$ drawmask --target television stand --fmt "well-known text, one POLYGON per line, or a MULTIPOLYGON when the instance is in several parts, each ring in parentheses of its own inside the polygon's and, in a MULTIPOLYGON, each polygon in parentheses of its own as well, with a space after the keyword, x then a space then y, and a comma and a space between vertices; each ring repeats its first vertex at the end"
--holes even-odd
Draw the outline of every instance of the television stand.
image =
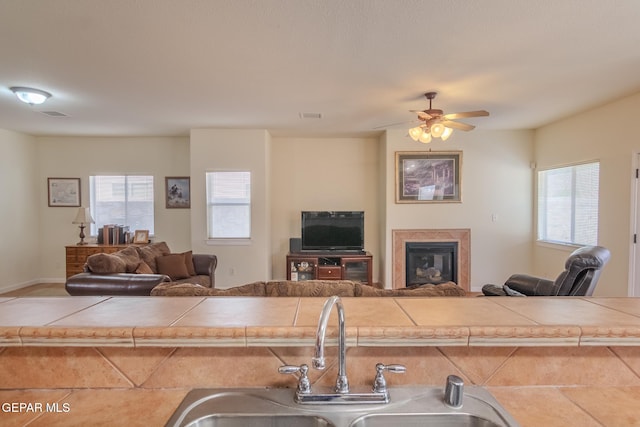
POLYGON ((364 284, 372 285, 372 255, 368 252, 356 252, 348 253, 341 251, 339 252, 311 252, 288 253, 286 259, 287 280, 299 281, 312 280, 347 280, 358 281, 364 284))

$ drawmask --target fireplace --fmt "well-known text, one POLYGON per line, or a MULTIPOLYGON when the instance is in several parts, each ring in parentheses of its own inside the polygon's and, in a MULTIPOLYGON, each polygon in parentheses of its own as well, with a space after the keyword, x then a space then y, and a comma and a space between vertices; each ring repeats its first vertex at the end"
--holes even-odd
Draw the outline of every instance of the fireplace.
POLYGON ((458 242, 408 242, 405 244, 406 262, 406 287, 428 283, 437 284, 451 281, 457 283, 457 264, 458 242))
MULTIPOLYGON (((451 261, 451 275, 455 274, 455 279, 450 279, 466 291, 470 291, 470 229, 408 229, 404 230, 392 230, 392 289, 398 289, 413 285, 407 275, 407 269, 414 269, 420 266, 409 265, 410 261, 407 257, 407 243, 427 243, 431 245, 435 243, 453 243, 457 244, 456 253, 451 255, 456 259, 451 261)), ((436 253, 431 263, 437 263, 437 267, 442 266, 440 274, 443 277, 443 272, 448 264, 443 253, 436 253)), ((419 274, 432 274, 433 270, 421 272, 419 274)), ((432 278, 438 278, 436 273, 432 278)))

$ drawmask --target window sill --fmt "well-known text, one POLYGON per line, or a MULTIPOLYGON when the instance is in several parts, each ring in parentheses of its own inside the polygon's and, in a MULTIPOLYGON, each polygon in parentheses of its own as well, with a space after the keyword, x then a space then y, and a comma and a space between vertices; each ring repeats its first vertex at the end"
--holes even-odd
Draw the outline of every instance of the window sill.
POLYGON ((252 241, 251 238, 230 238, 228 239, 209 239, 205 240, 205 244, 213 246, 239 246, 250 245, 252 241))
POLYGON ((536 243, 537 246, 553 249, 562 250, 568 250, 572 251, 579 248, 585 246, 583 245, 567 243, 556 242, 541 240, 537 240, 536 243))

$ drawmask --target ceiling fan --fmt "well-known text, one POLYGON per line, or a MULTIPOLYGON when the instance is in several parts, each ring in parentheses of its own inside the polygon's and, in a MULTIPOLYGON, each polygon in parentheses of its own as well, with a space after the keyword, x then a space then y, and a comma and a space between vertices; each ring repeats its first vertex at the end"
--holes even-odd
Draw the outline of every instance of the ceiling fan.
POLYGON ((428 92, 424 95, 429 101, 429 109, 423 110, 409 110, 417 114, 418 120, 423 122, 416 127, 409 129, 409 136, 416 141, 427 143, 431 142, 432 137, 441 138, 443 141, 449 138, 454 129, 469 131, 476 127, 472 125, 455 121, 459 119, 475 117, 489 116, 489 112, 483 110, 455 113, 444 114, 443 109, 432 109, 432 102, 438 92, 428 92))

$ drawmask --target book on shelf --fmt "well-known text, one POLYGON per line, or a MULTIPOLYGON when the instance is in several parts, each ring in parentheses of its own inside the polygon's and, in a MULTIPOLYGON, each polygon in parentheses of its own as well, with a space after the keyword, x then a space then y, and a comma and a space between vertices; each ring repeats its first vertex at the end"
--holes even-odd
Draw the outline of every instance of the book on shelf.
POLYGON ((112 245, 116 245, 127 244, 127 238, 129 227, 121 225, 113 224, 106 224, 98 230, 98 244, 112 245))

